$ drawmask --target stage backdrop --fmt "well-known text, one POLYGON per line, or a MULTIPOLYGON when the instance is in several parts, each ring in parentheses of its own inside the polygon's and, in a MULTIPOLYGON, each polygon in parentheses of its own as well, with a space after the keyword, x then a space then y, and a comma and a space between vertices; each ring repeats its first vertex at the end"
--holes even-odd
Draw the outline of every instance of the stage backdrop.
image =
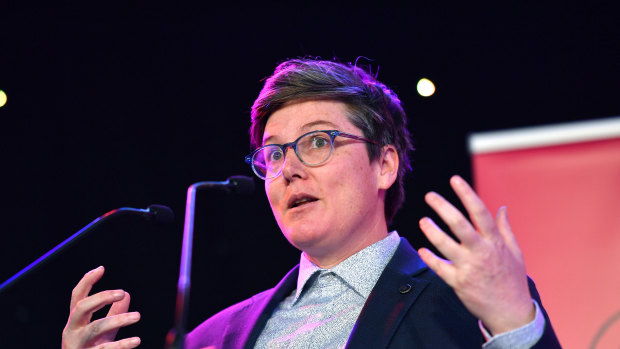
POLYGON ((469 138, 469 146, 473 159, 474 184, 491 211, 506 204, 512 226, 525 257, 528 273, 535 281, 550 315, 558 337, 565 348, 618 348, 620 344, 620 117, 598 120, 530 128, 473 134, 469 138))

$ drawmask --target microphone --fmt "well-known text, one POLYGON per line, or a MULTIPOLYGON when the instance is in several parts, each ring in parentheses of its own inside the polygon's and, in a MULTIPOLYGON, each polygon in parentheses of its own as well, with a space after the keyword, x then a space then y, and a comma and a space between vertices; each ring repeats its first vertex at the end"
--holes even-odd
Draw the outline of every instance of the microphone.
POLYGON ((127 207, 123 207, 110 211, 99 217, 81 230, 89 228, 93 225, 99 225, 101 222, 109 220, 108 217, 115 217, 135 215, 143 218, 148 221, 160 224, 170 224, 174 219, 174 213, 168 206, 154 204, 149 206, 145 209, 139 209, 127 207))
POLYGON ((255 184, 254 179, 246 176, 236 175, 238 176, 232 176, 227 179, 228 184, 228 188, 234 193, 242 195, 247 195, 252 194, 255 188, 255 184))
POLYGON ((226 181, 208 181, 198 182, 191 185, 188 190, 193 190, 205 188, 221 189, 229 193, 244 195, 248 195, 254 192, 255 185, 254 180, 250 177, 239 175, 229 177, 226 181))
POLYGON ((184 349, 184 344, 189 306, 189 299, 191 279, 191 265, 193 245, 194 219, 196 195, 197 189, 202 188, 210 188, 221 189, 229 193, 245 195, 251 194, 254 190, 254 180, 246 176, 237 175, 229 177, 226 181, 210 181, 198 182, 189 186, 187 194, 183 238, 179 277, 177 285, 177 292, 174 327, 168 333, 166 337, 165 348, 170 349, 184 349))
POLYGON ((128 216, 133 215, 140 216, 151 222, 165 224, 170 223, 174 218, 174 212, 169 208, 162 205, 151 205, 144 209, 139 209, 127 207, 122 207, 108 212, 94 220, 79 231, 68 238, 4 282, 0 286, 0 294, 29 272, 31 272, 63 251, 71 245, 91 231, 92 231, 104 222, 122 216, 128 216))
POLYGON ((160 224, 167 224, 171 223, 174 219, 174 213, 169 207, 161 205, 154 204, 149 206, 144 211, 144 218, 155 223, 160 224))

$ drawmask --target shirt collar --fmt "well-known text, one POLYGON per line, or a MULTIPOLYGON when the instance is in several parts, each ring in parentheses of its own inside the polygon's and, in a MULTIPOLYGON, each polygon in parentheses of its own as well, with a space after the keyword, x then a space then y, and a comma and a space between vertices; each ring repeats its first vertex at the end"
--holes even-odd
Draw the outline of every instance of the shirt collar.
POLYGON ((331 271, 342 279, 358 293, 365 298, 367 298, 380 276, 385 267, 393 255, 400 241, 400 237, 396 231, 393 231, 385 238, 367 247, 351 256, 334 267, 330 269, 323 269, 318 266, 309 260, 304 253, 301 254, 299 271, 295 296, 293 303, 297 301, 302 293, 304 287, 315 273, 323 271, 331 271))

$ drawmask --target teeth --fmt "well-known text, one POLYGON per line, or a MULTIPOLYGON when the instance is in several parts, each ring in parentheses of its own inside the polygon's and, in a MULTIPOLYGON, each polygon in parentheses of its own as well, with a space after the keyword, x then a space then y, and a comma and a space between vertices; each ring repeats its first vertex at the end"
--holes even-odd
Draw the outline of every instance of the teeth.
POLYGON ((315 199, 309 198, 303 198, 298 200, 293 203, 292 207, 296 207, 307 202, 315 201, 315 199))

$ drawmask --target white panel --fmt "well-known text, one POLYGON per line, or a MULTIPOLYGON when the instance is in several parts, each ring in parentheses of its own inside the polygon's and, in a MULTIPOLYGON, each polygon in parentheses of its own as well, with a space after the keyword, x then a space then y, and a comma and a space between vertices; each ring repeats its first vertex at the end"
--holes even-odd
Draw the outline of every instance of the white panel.
POLYGON ((575 122, 534 127, 530 127, 507 130, 476 133, 469 135, 468 140, 469 150, 471 154, 478 154, 492 152, 513 150, 536 147, 588 141, 601 140, 620 137, 620 117, 613 118, 575 122))

